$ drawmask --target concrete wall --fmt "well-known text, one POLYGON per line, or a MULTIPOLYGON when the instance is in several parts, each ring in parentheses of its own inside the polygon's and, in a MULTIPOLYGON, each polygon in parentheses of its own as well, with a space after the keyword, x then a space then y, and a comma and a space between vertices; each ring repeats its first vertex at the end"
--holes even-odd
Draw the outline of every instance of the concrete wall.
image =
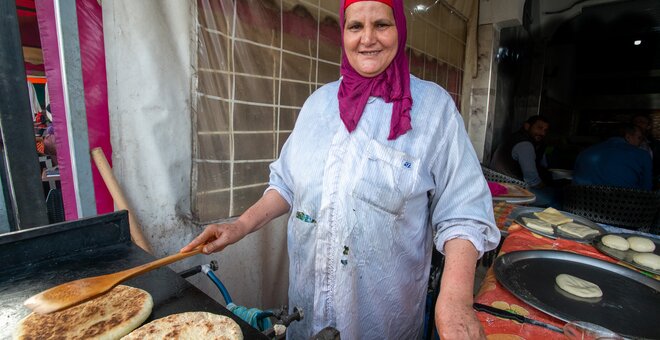
MULTIPOLYGON (((176 252, 204 228, 190 221, 190 190, 192 151, 191 136, 191 85, 195 76, 196 53, 194 41, 196 41, 194 2, 184 1, 141 0, 137 1, 103 1, 103 11, 111 132, 114 171, 157 258, 176 252)), ((288 268, 286 252, 285 219, 282 218, 222 252, 211 256, 202 255, 171 265, 173 269, 178 271, 216 259, 221 266, 217 273, 237 304, 253 307, 275 307, 287 302, 288 268)), ((211 296, 220 299, 217 289, 202 274, 190 279, 211 296)))
POLYGON ((525 0, 481 0, 479 10, 479 24, 482 25, 493 24, 500 28, 522 25, 523 9, 525 0))
POLYGON ((479 159, 483 163, 488 163, 489 157, 488 153, 483 151, 491 149, 493 120, 495 113, 495 106, 497 86, 497 64, 495 58, 499 44, 499 31, 493 24, 485 24, 478 27, 478 38, 477 75, 472 82, 472 105, 470 109, 469 121, 467 130, 476 152, 479 159))
MULTIPOLYGON (((503 92, 498 87, 498 63, 497 59, 500 45, 500 31, 504 28, 522 25, 523 17, 524 0, 481 0, 479 6, 479 23, 477 37, 477 73, 471 84, 471 104, 469 118, 467 125, 468 132, 479 159, 484 165, 489 163, 491 150, 495 147, 494 142, 498 142, 501 131, 501 112, 495 111, 504 105, 498 97, 503 92), (500 118, 496 122, 496 117, 500 118)), ((501 86, 505 86, 509 83, 502 83, 501 86)), ((502 90, 507 91, 508 87, 502 90)))

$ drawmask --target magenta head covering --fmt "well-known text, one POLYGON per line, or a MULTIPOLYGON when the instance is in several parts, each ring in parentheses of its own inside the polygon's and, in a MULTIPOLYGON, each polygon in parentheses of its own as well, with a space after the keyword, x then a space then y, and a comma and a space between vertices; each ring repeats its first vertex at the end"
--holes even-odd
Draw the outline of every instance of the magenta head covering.
POLYGON ((406 28, 406 22, 403 4, 403 0, 392 0, 392 8, 398 35, 398 50, 390 65, 380 74, 371 78, 363 77, 350 65, 343 47, 343 37, 345 21, 344 14, 345 0, 341 0, 340 9, 340 17, 342 41, 342 53, 341 72, 342 78, 338 94, 340 116, 348 131, 352 132, 357 126, 369 97, 373 96, 382 98, 386 103, 393 103, 388 140, 393 140, 406 133, 411 127, 410 111, 412 106, 412 98, 410 92, 410 79, 408 61, 405 51, 407 33, 406 28))

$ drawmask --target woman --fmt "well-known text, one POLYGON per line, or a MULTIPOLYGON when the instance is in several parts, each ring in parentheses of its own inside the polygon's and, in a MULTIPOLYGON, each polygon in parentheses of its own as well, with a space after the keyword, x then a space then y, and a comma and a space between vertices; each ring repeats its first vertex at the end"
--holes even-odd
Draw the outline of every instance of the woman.
POLYGON ((426 291, 433 243, 447 257, 436 310, 436 322, 443 338, 480 338, 483 333, 471 307, 475 262, 482 253, 495 247, 500 237, 493 220, 491 198, 472 147, 465 132, 461 118, 447 93, 437 85, 410 76, 405 52, 406 26, 402 0, 342 0, 340 14, 343 48, 340 80, 322 87, 308 98, 279 159, 271 165, 270 185, 261 199, 231 224, 211 225, 182 251, 204 244, 204 253, 218 251, 260 228, 275 217, 291 211, 288 226, 288 248, 290 263, 290 306, 301 306, 305 312, 305 319, 290 326, 288 336, 292 339, 307 339, 326 326, 337 327, 343 339, 416 339, 421 335, 426 291))

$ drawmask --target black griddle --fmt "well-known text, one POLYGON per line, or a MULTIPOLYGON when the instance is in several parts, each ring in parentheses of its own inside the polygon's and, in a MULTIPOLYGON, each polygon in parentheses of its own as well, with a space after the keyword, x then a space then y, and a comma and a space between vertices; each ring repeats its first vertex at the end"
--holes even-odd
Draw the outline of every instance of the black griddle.
MULTIPOLYGON (((131 242, 128 223, 128 216, 126 210, 75 221, 61 223, 0 235, 0 339, 10 338, 18 322, 31 312, 22 303, 29 297, 44 290, 63 283, 82 278, 107 274, 131 268, 156 259, 131 242)), ((154 304, 152 313, 145 323, 175 313, 195 311, 204 311, 231 317, 240 325, 245 339, 267 339, 269 338, 237 317, 223 306, 189 283, 166 266, 126 281, 122 284, 143 289, 152 295, 154 304)))
POLYGON ((660 303, 660 282, 623 266, 570 252, 547 250, 514 251, 498 257, 494 265, 494 271, 498 282, 514 295, 539 310, 565 321, 584 321, 594 323, 631 338, 660 339, 660 327, 658 327, 658 314, 660 303), (556 286, 555 277, 560 274, 569 274, 597 284, 603 292, 603 297, 586 299, 570 295, 556 286))

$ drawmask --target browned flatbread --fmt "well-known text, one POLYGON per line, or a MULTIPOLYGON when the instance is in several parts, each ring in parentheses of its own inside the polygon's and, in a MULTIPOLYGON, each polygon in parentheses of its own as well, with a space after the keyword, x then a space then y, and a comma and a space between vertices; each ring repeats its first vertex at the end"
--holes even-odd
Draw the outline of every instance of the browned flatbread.
POLYGON ((152 296, 144 290, 123 285, 119 285, 106 294, 76 306, 60 311, 48 314, 40 314, 32 313, 20 321, 14 335, 14 339, 117 339, 127 334, 144 322, 150 314, 153 306, 152 296))
POLYGON ((121 339, 124 340, 138 340, 175 339, 184 340, 189 339, 193 340, 202 339, 243 340, 243 335, 239 325, 235 321, 228 317, 206 312, 188 312, 184 313, 174 314, 153 321, 144 325, 121 339))

